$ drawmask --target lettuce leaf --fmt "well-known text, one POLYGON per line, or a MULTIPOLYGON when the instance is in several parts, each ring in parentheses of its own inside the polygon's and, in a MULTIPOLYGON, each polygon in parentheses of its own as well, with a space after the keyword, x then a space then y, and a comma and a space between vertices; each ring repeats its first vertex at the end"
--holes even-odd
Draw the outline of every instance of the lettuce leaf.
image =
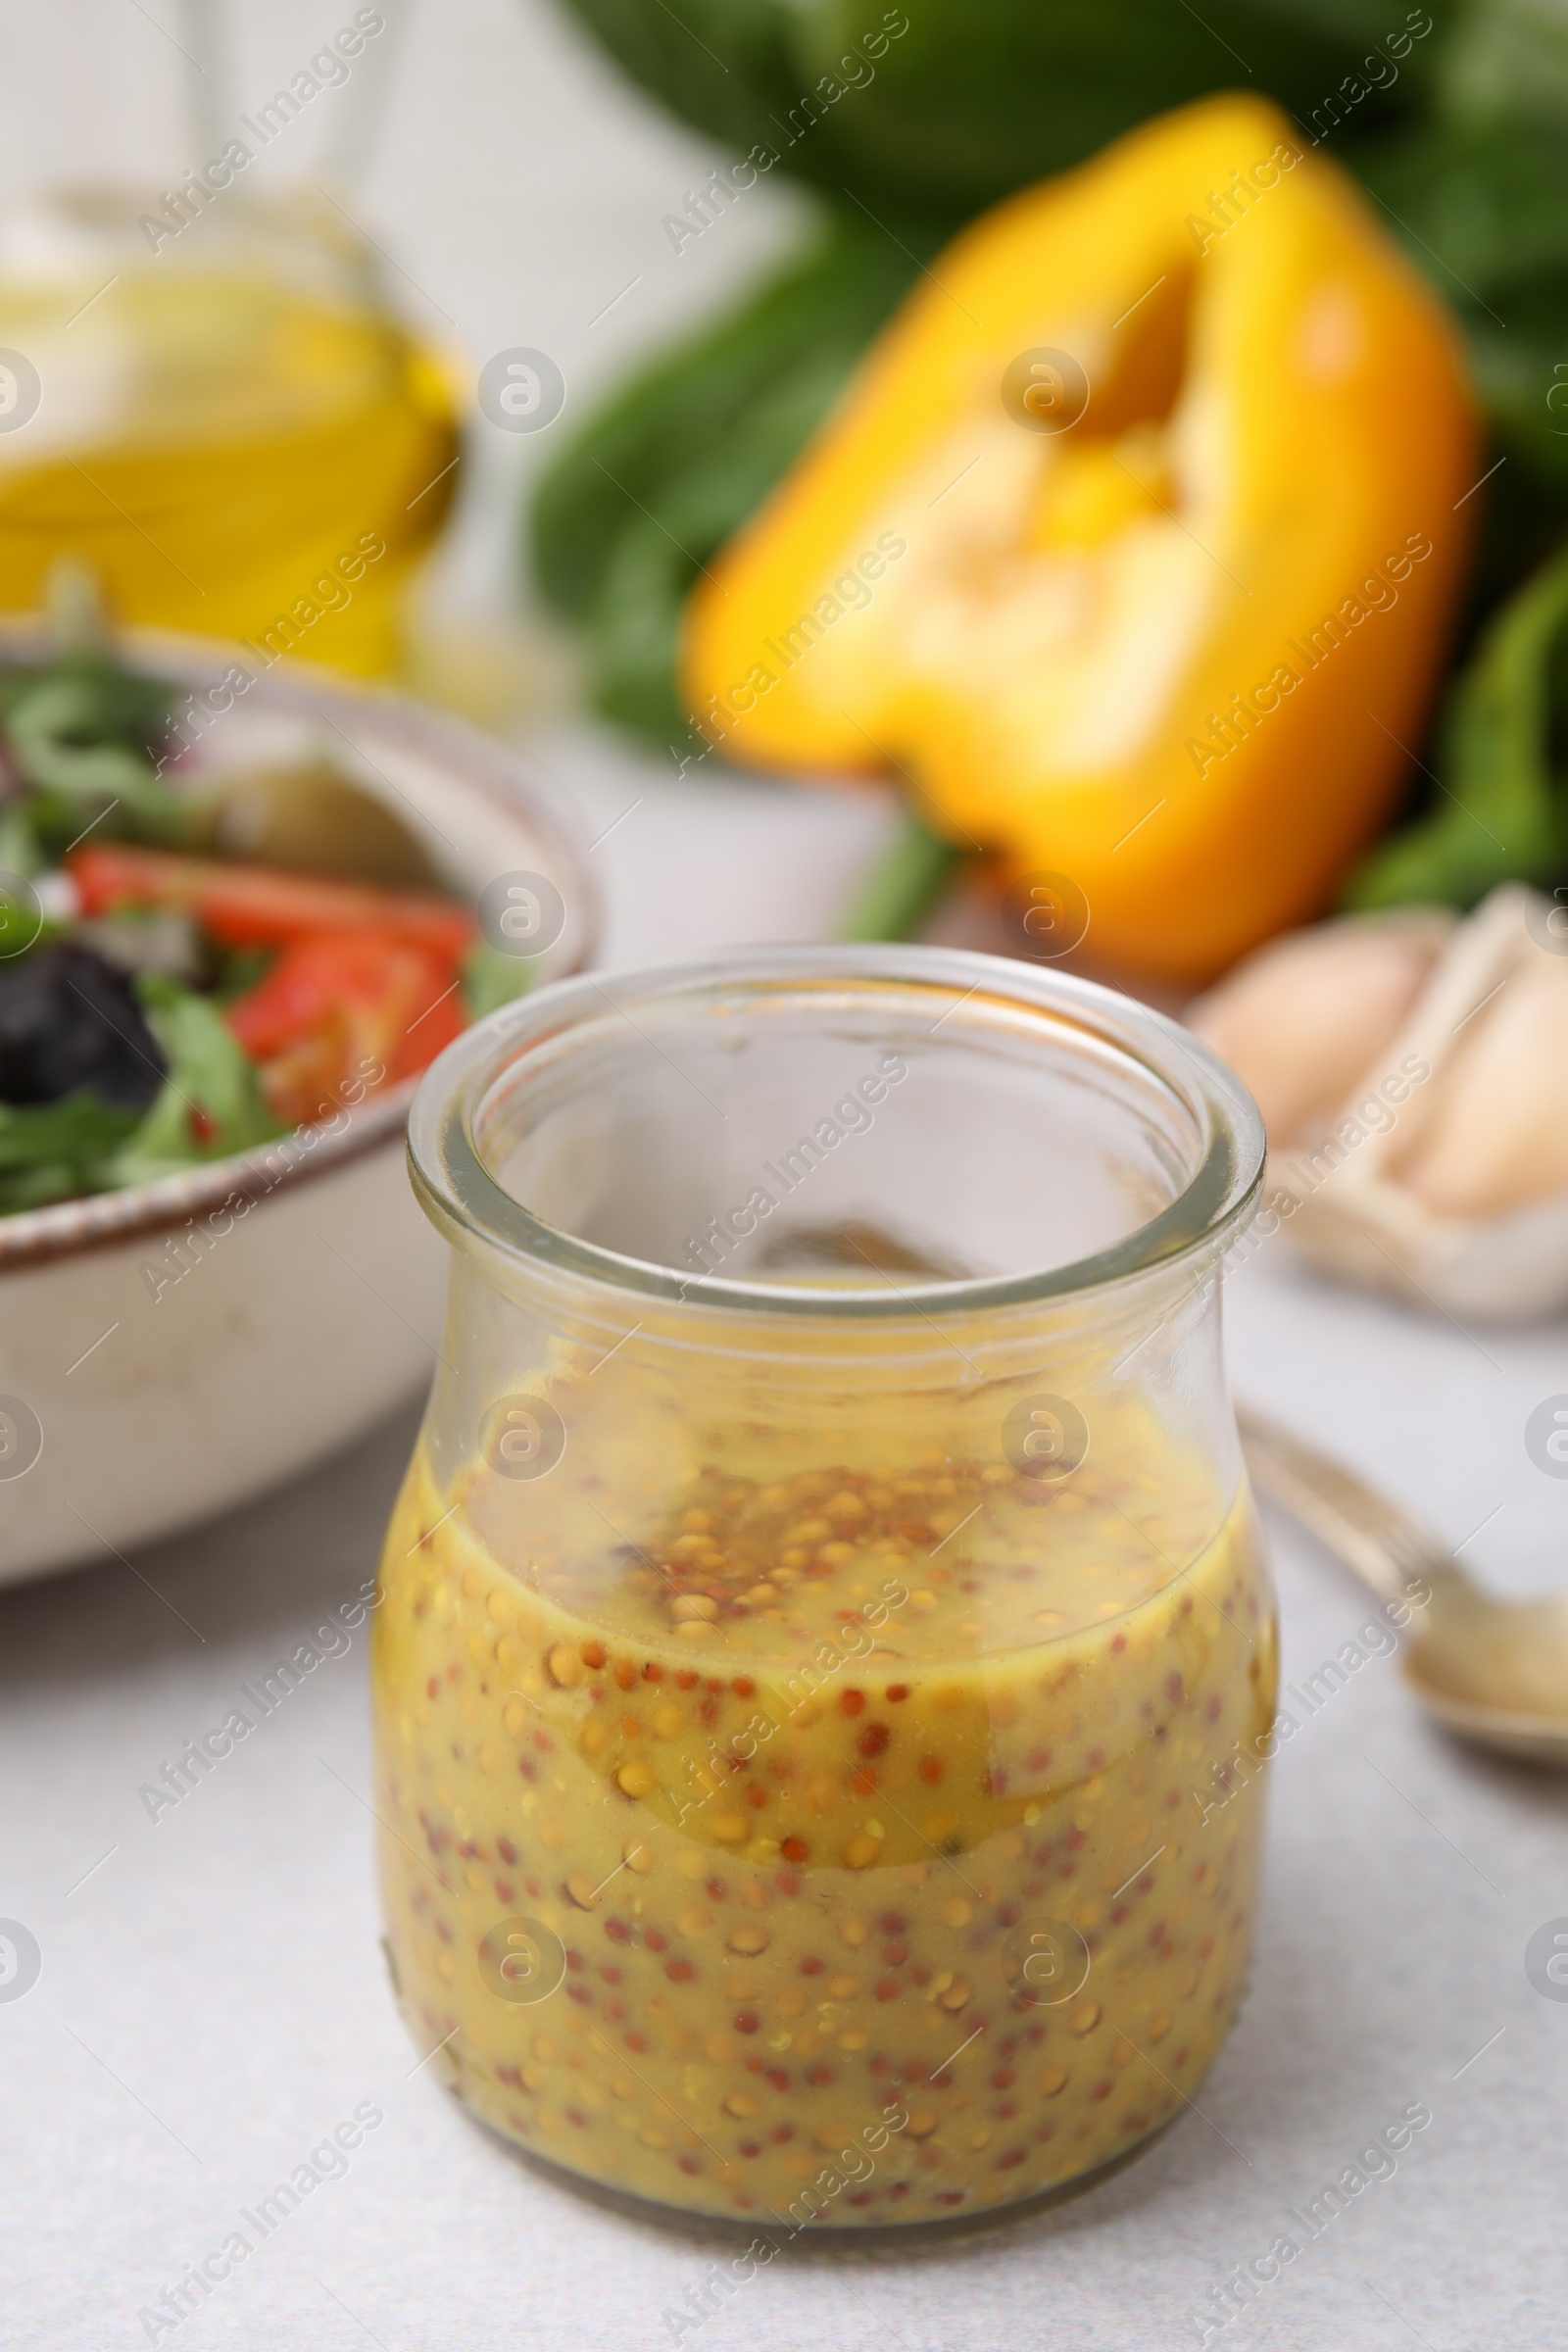
POLYGON ((110 1183, 122 1188, 240 1152, 286 1132, 266 1107, 257 1073, 214 1002, 165 975, 143 974, 136 991, 169 1066, 162 1091, 132 1136, 115 1157, 110 1183))
POLYGON ((112 1107, 85 1090, 47 1103, 23 1105, 0 1104, 0 1213, 12 1213, 116 1186, 115 1158, 144 1117, 138 1110, 112 1107))

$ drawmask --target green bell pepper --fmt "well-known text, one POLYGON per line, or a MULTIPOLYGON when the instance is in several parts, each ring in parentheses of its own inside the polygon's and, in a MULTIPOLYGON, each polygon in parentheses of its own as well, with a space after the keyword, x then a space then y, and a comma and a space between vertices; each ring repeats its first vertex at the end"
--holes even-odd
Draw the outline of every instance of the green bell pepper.
POLYGON ((1344 901, 1351 908, 1370 908, 1404 903, 1446 903, 1468 908, 1501 881, 1516 877, 1548 884, 1568 870, 1568 776, 1560 765, 1560 731, 1568 707, 1568 555, 1567 550, 1557 556, 1494 615, 1472 662, 1451 691, 1438 735, 1436 756, 1441 774, 1432 776, 1442 796, 1426 816, 1371 853, 1352 877, 1344 901))

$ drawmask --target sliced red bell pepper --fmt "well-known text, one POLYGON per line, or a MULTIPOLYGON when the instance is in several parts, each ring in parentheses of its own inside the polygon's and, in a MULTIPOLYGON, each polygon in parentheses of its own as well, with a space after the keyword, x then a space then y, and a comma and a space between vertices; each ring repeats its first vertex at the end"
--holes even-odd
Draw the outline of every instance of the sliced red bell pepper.
POLYGON ((458 971, 451 957, 404 938, 364 930, 318 933, 287 942, 265 976, 227 1008, 227 1020, 244 1050, 260 1065, 263 1086, 274 1114, 292 1123, 308 1123, 330 1114, 354 1081, 371 1085, 396 1081, 420 1071, 466 1024, 458 971))
POLYGON ((457 962, 477 937, 474 917, 462 904, 427 892, 385 889, 261 866, 200 858, 118 844, 89 844, 69 857, 66 863, 88 916, 128 906, 171 907, 191 913, 213 937, 227 946, 276 946, 317 933, 369 932, 406 941, 457 962))

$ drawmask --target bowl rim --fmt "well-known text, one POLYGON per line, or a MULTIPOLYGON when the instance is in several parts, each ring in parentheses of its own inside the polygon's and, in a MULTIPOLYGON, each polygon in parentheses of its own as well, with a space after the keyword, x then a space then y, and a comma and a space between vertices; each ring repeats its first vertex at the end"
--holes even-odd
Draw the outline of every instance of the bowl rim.
MULTIPOLYGON (((523 756, 455 714, 429 707, 397 689, 284 656, 258 670, 254 649, 230 640, 128 626, 115 632, 114 651, 132 670, 169 675, 182 688, 217 684, 235 664, 248 670, 270 706, 311 714, 372 711, 388 733, 436 760, 446 756, 485 801, 533 826, 571 884, 582 914, 576 945, 551 979, 572 978, 590 966, 599 943, 602 915, 583 851, 572 827, 543 802, 523 756)), ((186 1227, 202 1216, 242 1216, 283 1187, 291 1189, 401 1141, 420 1076, 415 1075, 348 1109, 342 1123, 301 1127, 238 1154, 122 1190, 75 1198, 0 1217, 0 1276, 186 1227)), ((47 652, 51 631, 39 616, 0 616, 0 668, 47 652)))

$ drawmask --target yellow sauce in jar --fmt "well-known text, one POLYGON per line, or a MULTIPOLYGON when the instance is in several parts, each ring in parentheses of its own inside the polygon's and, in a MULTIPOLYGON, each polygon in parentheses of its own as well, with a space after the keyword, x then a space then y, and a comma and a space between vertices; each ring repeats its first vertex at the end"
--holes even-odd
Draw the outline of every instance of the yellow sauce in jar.
POLYGON ((1144 1426, 1052 1486, 999 1463, 949 1456, 887 1473, 829 1459, 768 1481, 727 1457, 647 1477, 675 1502, 635 1512, 591 1446, 526 1485, 472 1464, 444 1494, 417 1455, 389 1532, 374 1640, 381 1866, 392 1969, 411 2031, 478 2117, 527 2149, 595 2181, 661 2203, 774 2227, 931 2223, 1037 2196, 1123 2156, 1180 2110, 1217 2051, 1246 1988, 1256 1892, 1261 1807, 1255 1781, 1214 1808, 1213 1773, 1272 1723, 1277 1669, 1268 1574, 1244 1493, 1216 1528, 1211 1491, 1144 1426))

